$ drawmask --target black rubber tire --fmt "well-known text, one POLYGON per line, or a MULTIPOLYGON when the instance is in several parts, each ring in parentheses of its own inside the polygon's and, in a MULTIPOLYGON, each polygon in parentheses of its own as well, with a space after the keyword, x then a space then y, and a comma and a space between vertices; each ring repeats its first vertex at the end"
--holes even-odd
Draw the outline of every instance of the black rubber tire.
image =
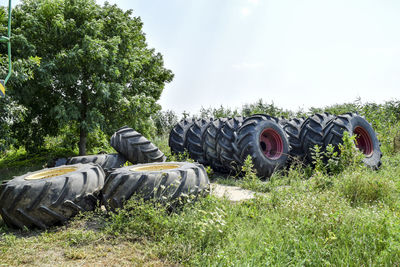
POLYGON ((301 127, 305 120, 305 118, 301 117, 303 118, 294 118, 289 120, 285 119, 284 120, 280 120, 280 123, 287 134, 290 147, 289 155, 291 160, 298 159, 302 159, 304 156, 304 150, 303 150, 301 141, 300 136, 301 127))
POLYGON ((195 121, 189 129, 187 133, 187 137, 185 141, 185 148, 188 152, 190 157, 195 161, 201 164, 205 165, 209 165, 209 162, 207 161, 203 147, 202 140, 203 142, 202 137, 204 133, 207 129, 210 124, 213 120, 214 119, 200 119, 195 121))
POLYGON ((116 211, 117 208, 122 208, 125 202, 134 196, 146 200, 154 199, 154 200, 172 205, 182 197, 204 195, 210 193, 210 183, 206 171, 202 165, 194 163, 182 162, 167 162, 165 163, 160 163, 140 164, 126 167, 114 170, 109 176, 105 185, 102 191, 102 201, 108 210, 116 211), (151 169, 156 168, 156 170, 151 171, 146 169, 151 169), (164 166, 173 166, 168 168, 164 166), (141 167, 145 170, 140 170, 141 167))
POLYGON ((110 143, 113 148, 120 153, 129 161, 133 164, 142 163, 161 162, 165 162, 166 158, 162 152, 152 143, 146 138, 142 135, 131 128, 124 126, 117 131, 111 138, 110 143))
POLYGON ((1 185, 0 190, 0 213, 4 221, 8 226, 13 227, 22 228, 26 227, 31 228, 36 227, 44 229, 58 223, 63 223, 76 214, 81 211, 89 211, 95 209, 100 191, 103 188, 105 175, 101 167, 95 164, 77 164, 67 166, 45 169, 20 176, 13 179, 1 185), (34 179, 29 177, 40 175, 46 176, 46 172, 63 171, 68 171, 68 168, 76 169, 66 173, 48 178, 34 179))
POLYGON ((316 145, 320 146, 323 151, 325 149, 323 140, 324 136, 324 130, 327 124, 331 121, 335 119, 335 116, 327 113, 322 113, 320 114, 315 114, 306 119, 302 125, 300 132, 300 138, 304 155, 304 159, 306 163, 312 163, 312 155, 314 146, 316 145))
MULTIPOLYGON (((360 128, 363 129, 369 138, 370 142, 370 149, 373 150, 366 155, 364 159, 364 163, 368 166, 374 169, 378 169, 382 164, 381 160, 382 154, 380 147, 381 145, 372 126, 365 118, 358 115, 354 113, 348 113, 341 115, 337 116, 335 120, 331 121, 325 128, 324 145, 326 146, 330 144, 334 145, 337 150, 338 145, 343 143, 343 134, 346 130, 351 135, 357 134, 360 128)), ((367 151, 361 151, 365 154, 367 151)))
POLYGON ((234 155, 234 150, 232 145, 235 141, 235 133, 242 124, 245 118, 241 117, 234 117, 236 118, 231 118, 224 122, 217 136, 217 143, 216 147, 217 155, 223 167, 228 170, 232 172, 238 172, 238 167, 234 158, 233 153, 234 155))
POLYGON ((288 121, 290 120, 286 118, 283 116, 279 116, 281 117, 277 117, 278 121, 279 124, 283 127, 287 122, 288 121))
POLYGON ((235 152, 234 155, 237 162, 242 165, 245 159, 250 155, 255 169, 260 178, 267 178, 271 176, 273 172, 285 166, 289 154, 289 142, 286 133, 281 126, 278 119, 264 114, 256 114, 246 119, 238 130, 236 139, 233 147, 235 152), (281 146, 281 150, 275 158, 267 157, 264 153, 260 140, 261 134, 266 130, 271 130, 280 138, 281 146))
POLYGON ((95 155, 81 156, 68 158, 68 159, 65 165, 69 165, 81 163, 83 164, 90 163, 95 163, 99 165, 103 168, 104 171, 107 171, 111 169, 123 167, 126 162, 127 161, 125 157, 119 153, 116 153, 112 154, 101 154, 95 155))
POLYGON ((171 153, 176 154, 180 154, 185 152, 185 146, 186 135, 188 130, 193 123, 193 119, 182 119, 182 120, 174 126, 171 130, 169 137, 169 146, 171 150, 171 153))
POLYGON ((229 172, 229 170, 223 167, 223 166, 219 159, 216 148, 218 136, 219 132, 223 125, 227 120, 226 118, 221 118, 215 120, 209 124, 208 128, 206 130, 203 134, 202 139, 203 148, 205 155, 206 160, 207 160, 214 171, 219 172, 226 173, 224 172, 229 172))

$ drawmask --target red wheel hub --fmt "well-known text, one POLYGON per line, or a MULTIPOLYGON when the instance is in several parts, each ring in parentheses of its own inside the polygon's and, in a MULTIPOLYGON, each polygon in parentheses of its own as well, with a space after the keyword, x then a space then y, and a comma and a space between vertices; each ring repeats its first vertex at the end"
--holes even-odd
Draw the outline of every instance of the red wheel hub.
POLYGON ((283 152, 283 142, 281 137, 278 133, 278 132, 271 128, 266 128, 268 129, 264 129, 260 135, 260 146, 263 153, 268 159, 275 160, 281 157, 281 156, 283 152))
POLYGON ((356 136, 356 147, 361 151, 367 156, 371 156, 373 153, 373 145, 372 140, 368 132, 363 128, 359 126, 355 128, 353 132, 356 136))

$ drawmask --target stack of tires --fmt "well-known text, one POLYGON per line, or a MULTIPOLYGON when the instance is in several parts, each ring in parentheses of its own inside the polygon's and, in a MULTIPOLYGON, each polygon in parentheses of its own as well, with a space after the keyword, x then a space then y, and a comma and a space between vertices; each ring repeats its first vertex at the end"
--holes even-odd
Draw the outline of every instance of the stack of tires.
POLYGON ((239 173, 246 157, 251 156, 255 170, 260 178, 266 178, 271 176, 273 172, 282 168, 295 161, 299 161, 306 164, 311 164, 313 148, 317 145, 323 149, 331 143, 337 150, 342 141, 345 130, 356 137, 356 145, 365 155, 364 161, 366 165, 376 169, 381 165, 381 157, 380 144, 372 127, 364 118, 354 113, 350 113, 336 116, 326 113, 312 115, 307 118, 280 119, 264 114, 256 114, 246 118, 240 117, 216 119, 183 119, 171 130, 169 138, 169 145, 173 154, 180 154, 186 151, 192 159, 202 164, 210 166, 217 172, 226 173, 239 173))
POLYGON ((104 154, 69 158, 63 165, 26 174, 4 182, 0 186, 0 213, 5 223, 10 227, 25 228, 35 227, 45 229, 52 225, 65 222, 79 212, 93 210, 100 205, 104 205, 107 210, 116 211, 123 206, 126 201, 134 197, 161 202, 172 207, 179 203, 183 197, 197 197, 209 193, 209 181, 206 170, 201 164, 184 162, 165 162, 166 158, 158 148, 143 136, 131 128, 125 126, 119 129, 111 138, 111 146, 118 152, 114 154, 104 154), (127 161, 134 165, 127 166, 127 161))

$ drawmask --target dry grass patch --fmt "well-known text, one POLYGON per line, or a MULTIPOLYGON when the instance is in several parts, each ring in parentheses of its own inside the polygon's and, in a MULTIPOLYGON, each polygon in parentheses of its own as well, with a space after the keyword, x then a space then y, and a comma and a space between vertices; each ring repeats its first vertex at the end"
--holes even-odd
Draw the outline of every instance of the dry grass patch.
POLYGON ((103 234, 99 232, 82 228, 85 223, 80 220, 68 226, 57 227, 47 232, 28 232, 15 231, 3 228, 0 238, 0 258, 1 266, 90 266, 172 266, 158 258, 146 247, 145 242, 132 242, 124 241, 123 238, 108 238, 103 234))

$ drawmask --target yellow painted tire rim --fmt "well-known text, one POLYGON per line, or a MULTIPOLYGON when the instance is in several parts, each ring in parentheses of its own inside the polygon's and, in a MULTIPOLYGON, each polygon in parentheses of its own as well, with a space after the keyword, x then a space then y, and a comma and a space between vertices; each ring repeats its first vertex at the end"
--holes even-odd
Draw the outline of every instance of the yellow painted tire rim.
POLYGON ((142 166, 139 166, 131 168, 130 171, 136 172, 153 171, 162 171, 176 169, 180 167, 181 167, 181 165, 174 163, 163 163, 159 164, 154 164, 142 166))
POLYGON ((66 174, 72 172, 76 171, 79 168, 75 167, 63 167, 61 168, 56 168, 40 171, 39 173, 35 173, 25 177, 25 180, 34 180, 45 179, 54 177, 66 174))

